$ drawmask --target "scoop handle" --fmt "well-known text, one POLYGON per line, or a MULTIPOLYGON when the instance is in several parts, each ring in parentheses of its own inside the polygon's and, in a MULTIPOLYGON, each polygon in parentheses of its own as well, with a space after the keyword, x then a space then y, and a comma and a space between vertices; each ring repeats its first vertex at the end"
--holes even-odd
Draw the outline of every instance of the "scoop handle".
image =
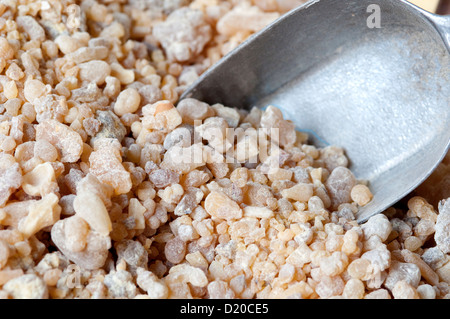
POLYGON ((450 9, 449 0, 442 0, 439 5, 438 10, 438 14, 431 13, 420 8, 406 1, 409 5, 414 6, 418 10, 431 21, 441 35, 449 51, 450 51, 450 14, 450 9), (446 14, 448 15, 441 15, 446 14))
MULTIPOLYGON (((431 13, 406 0, 399 0, 402 2, 412 7, 424 15, 435 27, 441 35, 444 41, 449 52, 450 52, 450 15, 442 15, 431 13)), ((448 9, 448 0, 440 1, 440 6, 437 10, 441 10, 441 13, 448 13, 448 12, 443 12, 444 8, 446 8, 445 11, 449 10, 448 9)))
POLYGON ((450 51, 450 15, 440 16, 441 15, 431 14, 427 14, 427 16, 435 26, 441 35, 446 44, 449 51, 450 51))

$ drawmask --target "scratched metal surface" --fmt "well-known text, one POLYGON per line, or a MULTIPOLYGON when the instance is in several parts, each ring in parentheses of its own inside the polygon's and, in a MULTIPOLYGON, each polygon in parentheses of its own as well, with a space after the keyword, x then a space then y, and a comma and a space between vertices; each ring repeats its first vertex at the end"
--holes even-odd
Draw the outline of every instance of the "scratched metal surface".
POLYGON ((418 186, 431 172, 445 154, 450 142, 450 19, 435 17, 399 0, 315 0, 289 13, 247 41, 208 71, 182 97, 194 97, 207 102, 242 107, 276 105, 301 129, 313 131, 318 136, 311 139, 314 144, 321 146, 327 143, 344 147, 351 162, 351 168, 358 179, 368 179, 375 199, 358 212, 358 221, 362 222, 392 205, 418 186), (366 22, 369 15, 366 11, 369 4, 378 4, 381 9, 381 29, 368 29, 366 22), (440 24, 439 31, 430 19, 440 24))

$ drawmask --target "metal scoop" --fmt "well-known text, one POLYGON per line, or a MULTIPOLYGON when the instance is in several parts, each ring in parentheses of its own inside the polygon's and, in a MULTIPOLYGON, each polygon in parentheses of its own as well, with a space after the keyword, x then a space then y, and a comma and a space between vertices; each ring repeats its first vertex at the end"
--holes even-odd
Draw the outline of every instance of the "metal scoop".
POLYGON ((254 106, 276 105, 299 129, 311 132, 312 143, 318 146, 338 145, 344 148, 351 162, 350 168, 358 179, 367 179, 374 196, 373 200, 358 211, 357 220, 361 222, 393 205, 424 181, 443 158, 450 146, 450 17, 433 15, 403 0, 312 0, 288 13, 246 41, 206 72, 180 98, 192 97, 207 102, 247 108, 254 106), (377 28, 376 8, 380 8, 377 28))

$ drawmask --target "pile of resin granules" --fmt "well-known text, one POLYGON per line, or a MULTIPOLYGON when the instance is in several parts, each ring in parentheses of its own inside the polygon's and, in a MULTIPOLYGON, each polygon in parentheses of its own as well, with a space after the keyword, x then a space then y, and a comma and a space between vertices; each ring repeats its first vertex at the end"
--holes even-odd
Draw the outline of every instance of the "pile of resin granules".
POLYGON ((178 100, 183 91, 207 69, 252 34, 304 1, 284 0, 223 1, 219 0, 109 0, 95 1, 49 0, 45 1, 2 0, 0 6, 0 298, 374 298, 441 299, 450 297, 450 199, 436 198, 441 192, 435 185, 449 185, 450 160, 449 155, 418 193, 411 195, 404 208, 392 207, 361 225, 354 219, 358 209, 372 199, 369 185, 356 179, 347 167, 349 163, 342 148, 335 146, 319 149, 307 144, 307 136, 295 130, 295 126, 276 108, 241 110, 219 104, 211 105, 192 99, 178 100), (270 150, 261 157, 261 143, 270 150))

